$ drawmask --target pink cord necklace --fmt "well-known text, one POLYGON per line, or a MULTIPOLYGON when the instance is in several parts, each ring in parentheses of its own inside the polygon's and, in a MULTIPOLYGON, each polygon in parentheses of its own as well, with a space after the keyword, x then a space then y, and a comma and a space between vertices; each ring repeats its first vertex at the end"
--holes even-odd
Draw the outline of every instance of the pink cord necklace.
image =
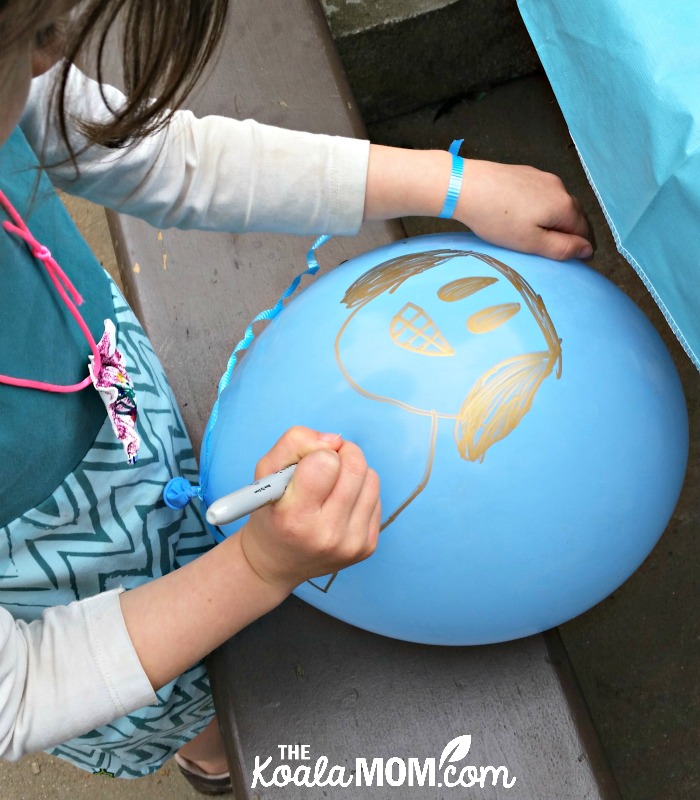
POLYGON ((0 375, 0 384, 55 393, 70 393, 79 391, 93 384, 100 394, 117 438, 122 442, 129 463, 136 463, 140 441, 136 429, 137 408, 133 382, 127 372, 122 354, 116 347, 116 331, 112 320, 105 320, 105 331, 99 343, 95 341, 77 306, 82 305, 83 299, 69 278, 46 247, 38 242, 4 193, 0 190, 0 204, 11 218, 1 223, 6 232, 23 240, 36 261, 44 267, 56 290, 80 328, 91 350, 88 367, 89 375, 80 383, 65 385, 0 375))

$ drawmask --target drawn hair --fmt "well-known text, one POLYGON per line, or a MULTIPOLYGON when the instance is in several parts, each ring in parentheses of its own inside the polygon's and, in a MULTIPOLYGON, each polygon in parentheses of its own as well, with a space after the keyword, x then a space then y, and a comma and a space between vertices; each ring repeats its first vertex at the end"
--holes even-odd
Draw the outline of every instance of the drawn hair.
MULTIPOLYGON (((519 273, 501 261, 483 253, 445 249, 398 256, 378 265, 360 277, 349 287, 341 302, 353 312, 341 329, 336 342, 336 357, 343 373, 355 390, 371 399, 380 399, 354 382, 343 367, 338 342, 350 319, 365 305, 385 292, 392 293, 407 280, 455 258, 472 257, 486 264, 502 275, 516 290, 529 309, 543 335, 547 350, 517 355, 494 365, 478 378, 469 391, 455 417, 455 440, 460 456, 465 460, 482 462, 489 448, 512 432, 530 410, 534 399, 542 383, 554 372, 557 379, 561 376, 562 360, 561 342, 542 299, 519 273)), ((497 279, 487 276, 473 276, 451 281, 440 289, 438 295, 444 302, 454 302, 469 296, 495 283, 497 279)), ((485 309, 470 319, 483 332, 510 318, 520 308, 519 304, 509 303, 485 309)), ((397 401, 398 405, 416 414, 415 410, 397 401)))

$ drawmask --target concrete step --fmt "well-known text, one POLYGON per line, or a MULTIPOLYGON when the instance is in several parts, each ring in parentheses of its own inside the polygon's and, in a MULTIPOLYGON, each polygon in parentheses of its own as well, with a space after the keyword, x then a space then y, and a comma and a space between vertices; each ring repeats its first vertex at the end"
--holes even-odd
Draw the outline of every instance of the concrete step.
POLYGON ((529 74, 539 68, 539 60, 522 21, 515 0, 320 0, 364 119, 373 122, 417 109, 427 104, 480 90, 509 79, 529 74))

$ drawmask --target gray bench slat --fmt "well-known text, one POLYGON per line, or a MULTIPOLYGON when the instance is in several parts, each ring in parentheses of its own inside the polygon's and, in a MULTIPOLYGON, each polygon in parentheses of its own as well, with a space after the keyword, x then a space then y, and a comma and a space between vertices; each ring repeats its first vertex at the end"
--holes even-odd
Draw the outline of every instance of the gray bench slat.
MULTIPOLYGON (((251 790, 256 754, 263 763, 269 755, 274 759, 265 774, 268 781, 275 765, 280 765, 278 744, 308 744, 312 766, 324 754, 331 764, 353 768, 356 758, 438 759, 444 746, 456 736, 471 734, 474 742, 465 764, 505 766, 517 780, 512 790, 493 788, 472 791, 488 799, 514 796, 519 800, 588 800, 620 797, 574 684, 569 684, 571 694, 562 690, 561 677, 571 678, 563 661, 563 675, 555 665, 546 636, 537 636, 511 643, 475 648, 430 647, 395 641, 345 625, 293 598, 248 628, 216 652, 208 662, 217 708, 232 711, 224 729, 230 751, 235 752, 236 797, 302 799, 324 796, 296 786, 251 790)), ((456 789, 440 794, 438 788, 385 787, 341 789, 327 796, 371 799, 463 797, 456 789)), ((300 762, 288 762, 294 769, 300 762)))
MULTIPOLYGON (((483 790, 482 797, 514 796, 522 800, 585 800, 618 795, 562 652, 557 651, 564 673, 554 666, 545 635, 499 646, 472 648, 431 648, 395 641, 352 628, 292 598, 224 645, 208 661, 214 696, 240 798, 310 798, 309 789, 249 789, 255 756, 278 756, 278 744, 309 744, 312 758, 327 754, 331 765, 351 763, 357 757, 437 758, 448 741, 458 735, 472 734, 474 764, 505 765, 518 781, 514 790, 483 790), (565 673, 566 692, 559 677, 565 673)), ((169 376, 197 452, 215 395, 215 388, 231 349, 255 314, 273 304, 295 274, 303 269, 310 240, 278 235, 235 235, 155 230, 136 219, 110 214, 110 223, 127 295, 145 326, 169 376)), ((346 135, 363 135, 363 129, 317 0, 258 0, 233 3, 229 31, 216 67, 190 105, 198 113, 219 113, 294 128, 346 135)), ((399 224, 368 224, 356 239, 335 239, 322 250, 322 263, 329 265, 404 235, 399 224)), ((437 797, 435 788, 336 789, 347 797, 437 797)), ((444 797, 459 796, 459 790, 448 790, 444 797)))

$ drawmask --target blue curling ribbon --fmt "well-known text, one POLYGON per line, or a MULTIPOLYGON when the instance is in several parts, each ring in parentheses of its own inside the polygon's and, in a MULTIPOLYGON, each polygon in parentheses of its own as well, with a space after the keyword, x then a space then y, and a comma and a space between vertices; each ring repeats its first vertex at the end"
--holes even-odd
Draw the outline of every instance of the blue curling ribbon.
POLYGON ((229 359, 226 369, 219 382, 217 392, 217 397, 204 436, 204 446, 200 473, 201 477, 201 485, 198 489, 198 496, 203 497, 208 481, 211 441, 211 436, 218 417, 219 407, 219 400, 222 393, 229 384, 238 359, 239 352, 248 348, 254 339, 253 326, 256 322, 271 320, 279 314, 283 307, 283 302, 295 292, 303 276, 316 274, 320 268, 314 252, 332 237, 328 235, 323 235, 316 240, 308 252, 306 257, 308 268, 294 278, 292 282, 278 300, 275 306, 262 312, 255 317, 246 330, 244 336, 235 347, 229 359))
POLYGON ((450 179, 444 206, 438 217, 445 219, 452 219, 461 190, 463 179, 464 163, 464 159, 457 154, 463 142, 463 139, 453 141, 448 151, 452 156, 452 163, 450 179))

